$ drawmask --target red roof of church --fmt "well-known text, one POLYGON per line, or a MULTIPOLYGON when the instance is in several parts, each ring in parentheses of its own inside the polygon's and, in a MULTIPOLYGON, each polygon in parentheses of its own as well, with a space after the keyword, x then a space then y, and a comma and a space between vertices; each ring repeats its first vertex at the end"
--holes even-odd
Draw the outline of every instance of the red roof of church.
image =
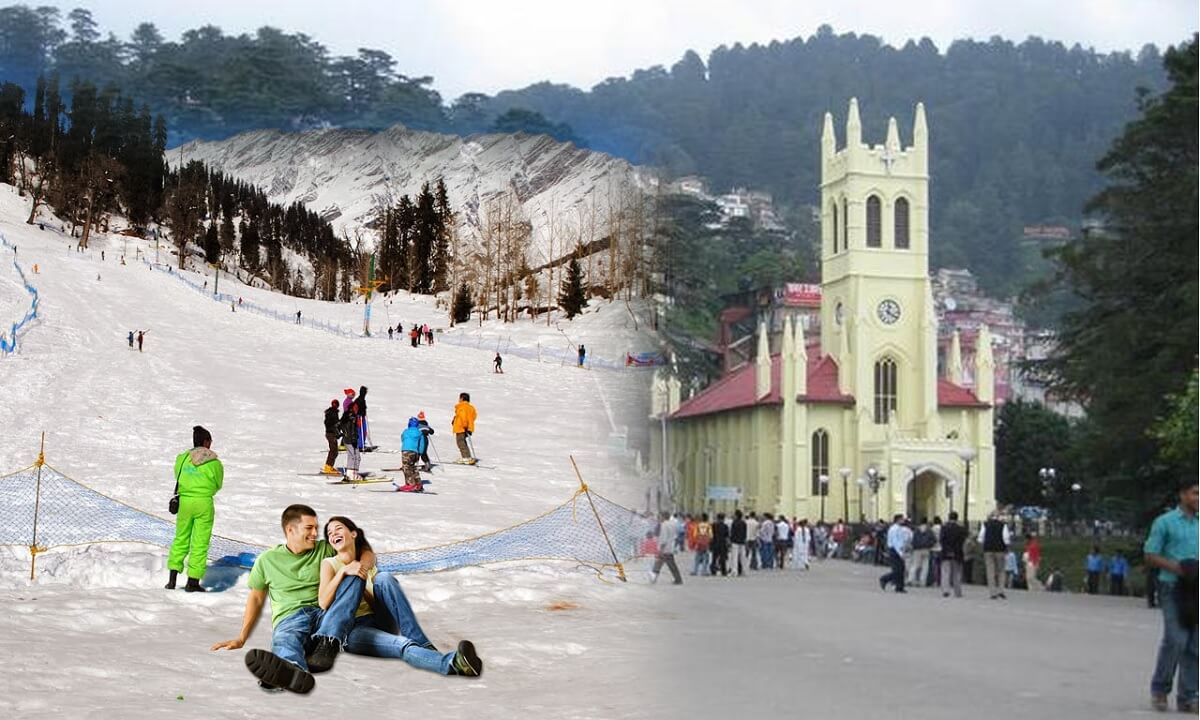
MULTIPOLYGON (((683 402, 672 417, 679 420, 758 406, 782 404, 781 387, 781 356, 777 354, 771 356, 771 390, 764 398, 756 398, 756 364, 752 362, 744 364, 691 398, 683 402)), ((813 404, 837 404, 854 405, 854 397, 842 394, 838 386, 838 365, 832 356, 820 356, 818 344, 808 345, 807 393, 797 396, 799 402, 813 404)), ((938 379, 938 405, 945 407, 988 407, 969 390, 944 379, 938 379)))
POLYGON ((969 407, 986 408, 990 405, 979 400, 972 390, 959 386, 944 378, 938 378, 938 406, 943 407, 969 407))

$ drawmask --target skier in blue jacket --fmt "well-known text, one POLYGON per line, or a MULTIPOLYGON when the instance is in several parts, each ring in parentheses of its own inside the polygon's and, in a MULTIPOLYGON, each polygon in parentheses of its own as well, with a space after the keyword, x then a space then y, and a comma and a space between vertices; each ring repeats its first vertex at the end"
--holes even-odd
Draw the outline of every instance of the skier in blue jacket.
POLYGON ((405 486, 396 486, 398 491, 422 492, 423 488, 416 465, 422 454, 426 451, 427 441, 426 435, 421 431, 419 419, 410 416, 407 427, 401 436, 402 446, 402 461, 403 471, 406 482, 405 486))

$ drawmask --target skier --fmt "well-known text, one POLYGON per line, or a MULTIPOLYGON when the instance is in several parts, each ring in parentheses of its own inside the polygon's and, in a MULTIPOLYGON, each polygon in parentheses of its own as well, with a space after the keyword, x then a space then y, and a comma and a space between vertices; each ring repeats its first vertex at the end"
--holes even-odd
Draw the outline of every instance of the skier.
POLYGON ((297 310, 296 317, 296 324, 299 325, 301 324, 301 316, 302 314, 300 310, 297 310))
POLYGON ((578 348, 578 366, 583 367, 585 362, 586 350, 584 345, 580 344, 578 348))
POLYGON ((470 397, 468 393, 464 392, 459 394, 459 402, 455 405, 452 429, 455 434, 457 446, 460 451, 461 457, 456 463, 473 465, 477 462, 469 439, 472 435, 477 414, 476 410, 470 402, 470 397))
POLYGON ((211 449, 212 435, 202 426, 193 426, 193 448, 178 455, 173 466, 179 503, 175 536, 170 548, 167 564, 170 572, 166 589, 175 590, 178 572, 184 572, 184 557, 188 558, 186 592, 206 592, 199 584, 205 573, 208 552, 215 516, 213 497, 223 487, 223 465, 211 449))
POLYGON ((427 440, 425 435, 421 430, 418 419, 410 416, 406 430, 402 434, 402 465, 406 484, 402 486, 392 483, 397 491, 410 492, 423 492, 423 487, 416 464, 418 460, 426 450, 427 440))
POLYGON ((351 482, 356 482, 362 479, 359 474, 360 461, 360 451, 362 446, 360 433, 361 429, 359 419, 357 402, 349 399, 349 404, 341 419, 340 424, 344 444, 348 456, 344 479, 351 482))
POLYGON ((394 333, 393 327, 389 326, 388 327, 388 331, 387 329, 389 341, 393 339, 393 331, 394 333))
POLYGON ((355 391, 351 388, 345 388, 343 392, 345 396, 342 403, 342 408, 343 412, 346 412, 355 398, 355 391))
POLYGON ((502 358, 499 352, 497 352, 493 361, 494 365, 494 374, 498 373, 503 375, 502 364, 502 358))
POLYGON ((432 466, 428 453, 428 449, 432 442, 429 439, 435 432, 427 421, 423 411, 419 411, 417 416, 418 424, 422 434, 426 436, 426 445, 421 455, 421 459, 424 465, 422 469, 426 472, 432 472, 432 466))
POLYGON ((129 349, 133 349, 135 338, 134 330, 130 330, 128 334, 128 339, 129 349))
POLYGON ((367 416, 367 407, 366 396, 368 388, 365 385, 360 387, 359 393, 356 399, 358 406, 360 422, 362 429, 362 442, 361 446, 364 451, 374 450, 375 446, 371 444, 367 416))
POLYGON ((338 454, 338 430, 339 420, 338 401, 334 398, 324 414, 324 421, 325 435, 328 445, 328 451, 326 461, 322 470, 322 474, 333 475, 341 475, 333 466, 338 454))
POLYGON ((139 352, 142 352, 143 346, 144 334, 149 331, 143 331, 139 330, 136 339, 139 352))
POLYGON ((433 338, 434 334, 432 329, 427 329, 426 336, 427 345, 432 346, 433 344, 433 338))
POLYGON ((410 332, 410 336, 411 346, 415 348, 419 345, 418 331, 416 326, 414 325, 410 332))

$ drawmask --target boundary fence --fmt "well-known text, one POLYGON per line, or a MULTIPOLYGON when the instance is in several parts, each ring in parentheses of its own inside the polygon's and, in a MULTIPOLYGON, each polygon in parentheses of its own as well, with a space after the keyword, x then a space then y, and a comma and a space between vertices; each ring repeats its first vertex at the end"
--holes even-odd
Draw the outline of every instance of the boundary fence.
POLYGON ((0 232, 0 245, 13 251, 14 255, 12 264, 31 300, 29 308, 21 319, 12 323, 8 334, 0 330, 0 354, 10 354, 16 350, 19 335, 26 326, 38 317, 39 296, 38 291, 29 281, 17 260, 17 247, 9 241, 4 235, 0 232))
MULTIPOLYGON (((376 552, 380 569, 400 573, 425 573, 493 563, 534 560, 571 562, 595 569, 602 577, 606 569, 624 581, 624 562, 638 556, 641 541, 653 527, 653 520, 594 493, 580 478, 580 487, 567 501, 534 518, 487 534, 435 546, 376 552)), ((52 549, 111 543, 140 543, 169 548, 175 534, 175 520, 148 512, 96 491, 47 464, 42 453, 31 467, 0 477, 0 546, 26 547, 30 553, 30 579, 35 579, 37 556, 52 549)), ((208 559, 210 565, 250 568, 258 554, 269 546, 214 533, 208 559)))

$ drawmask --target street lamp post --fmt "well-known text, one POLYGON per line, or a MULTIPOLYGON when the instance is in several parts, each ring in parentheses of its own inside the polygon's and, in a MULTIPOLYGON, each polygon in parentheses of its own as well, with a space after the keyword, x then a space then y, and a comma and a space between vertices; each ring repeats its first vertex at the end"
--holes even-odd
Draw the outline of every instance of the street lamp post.
POLYGON ((1072 493, 1072 511, 1073 521, 1078 522, 1079 515, 1078 500, 1082 487, 1080 483, 1076 482, 1070 486, 1072 493))
POLYGON ((858 504, 860 517, 859 524, 865 524, 865 514, 863 510, 863 488, 866 483, 865 478, 859 477, 856 481, 858 488, 858 504))
POLYGON ((851 522, 848 508, 848 479, 852 472, 851 468, 843 467, 838 470, 843 482, 843 499, 844 509, 843 518, 845 522, 851 522))
POLYGON ((821 497, 820 521, 823 525, 825 521, 825 506, 828 483, 829 483, 829 476, 825 474, 820 474, 818 480, 819 480, 821 497))
POLYGON ((869 487, 872 493, 876 519, 879 519, 878 496, 878 492, 882 483, 886 481, 886 477, 880 474, 877 468, 873 464, 866 469, 866 478, 859 478, 860 492, 860 516, 864 516, 861 510, 861 497, 863 486, 869 487))
POLYGON ((978 455, 974 449, 965 447, 960 449, 956 452, 965 465, 963 526, 969 529, 969 511, 970 489, 970 477, 971 461, 978 455))

